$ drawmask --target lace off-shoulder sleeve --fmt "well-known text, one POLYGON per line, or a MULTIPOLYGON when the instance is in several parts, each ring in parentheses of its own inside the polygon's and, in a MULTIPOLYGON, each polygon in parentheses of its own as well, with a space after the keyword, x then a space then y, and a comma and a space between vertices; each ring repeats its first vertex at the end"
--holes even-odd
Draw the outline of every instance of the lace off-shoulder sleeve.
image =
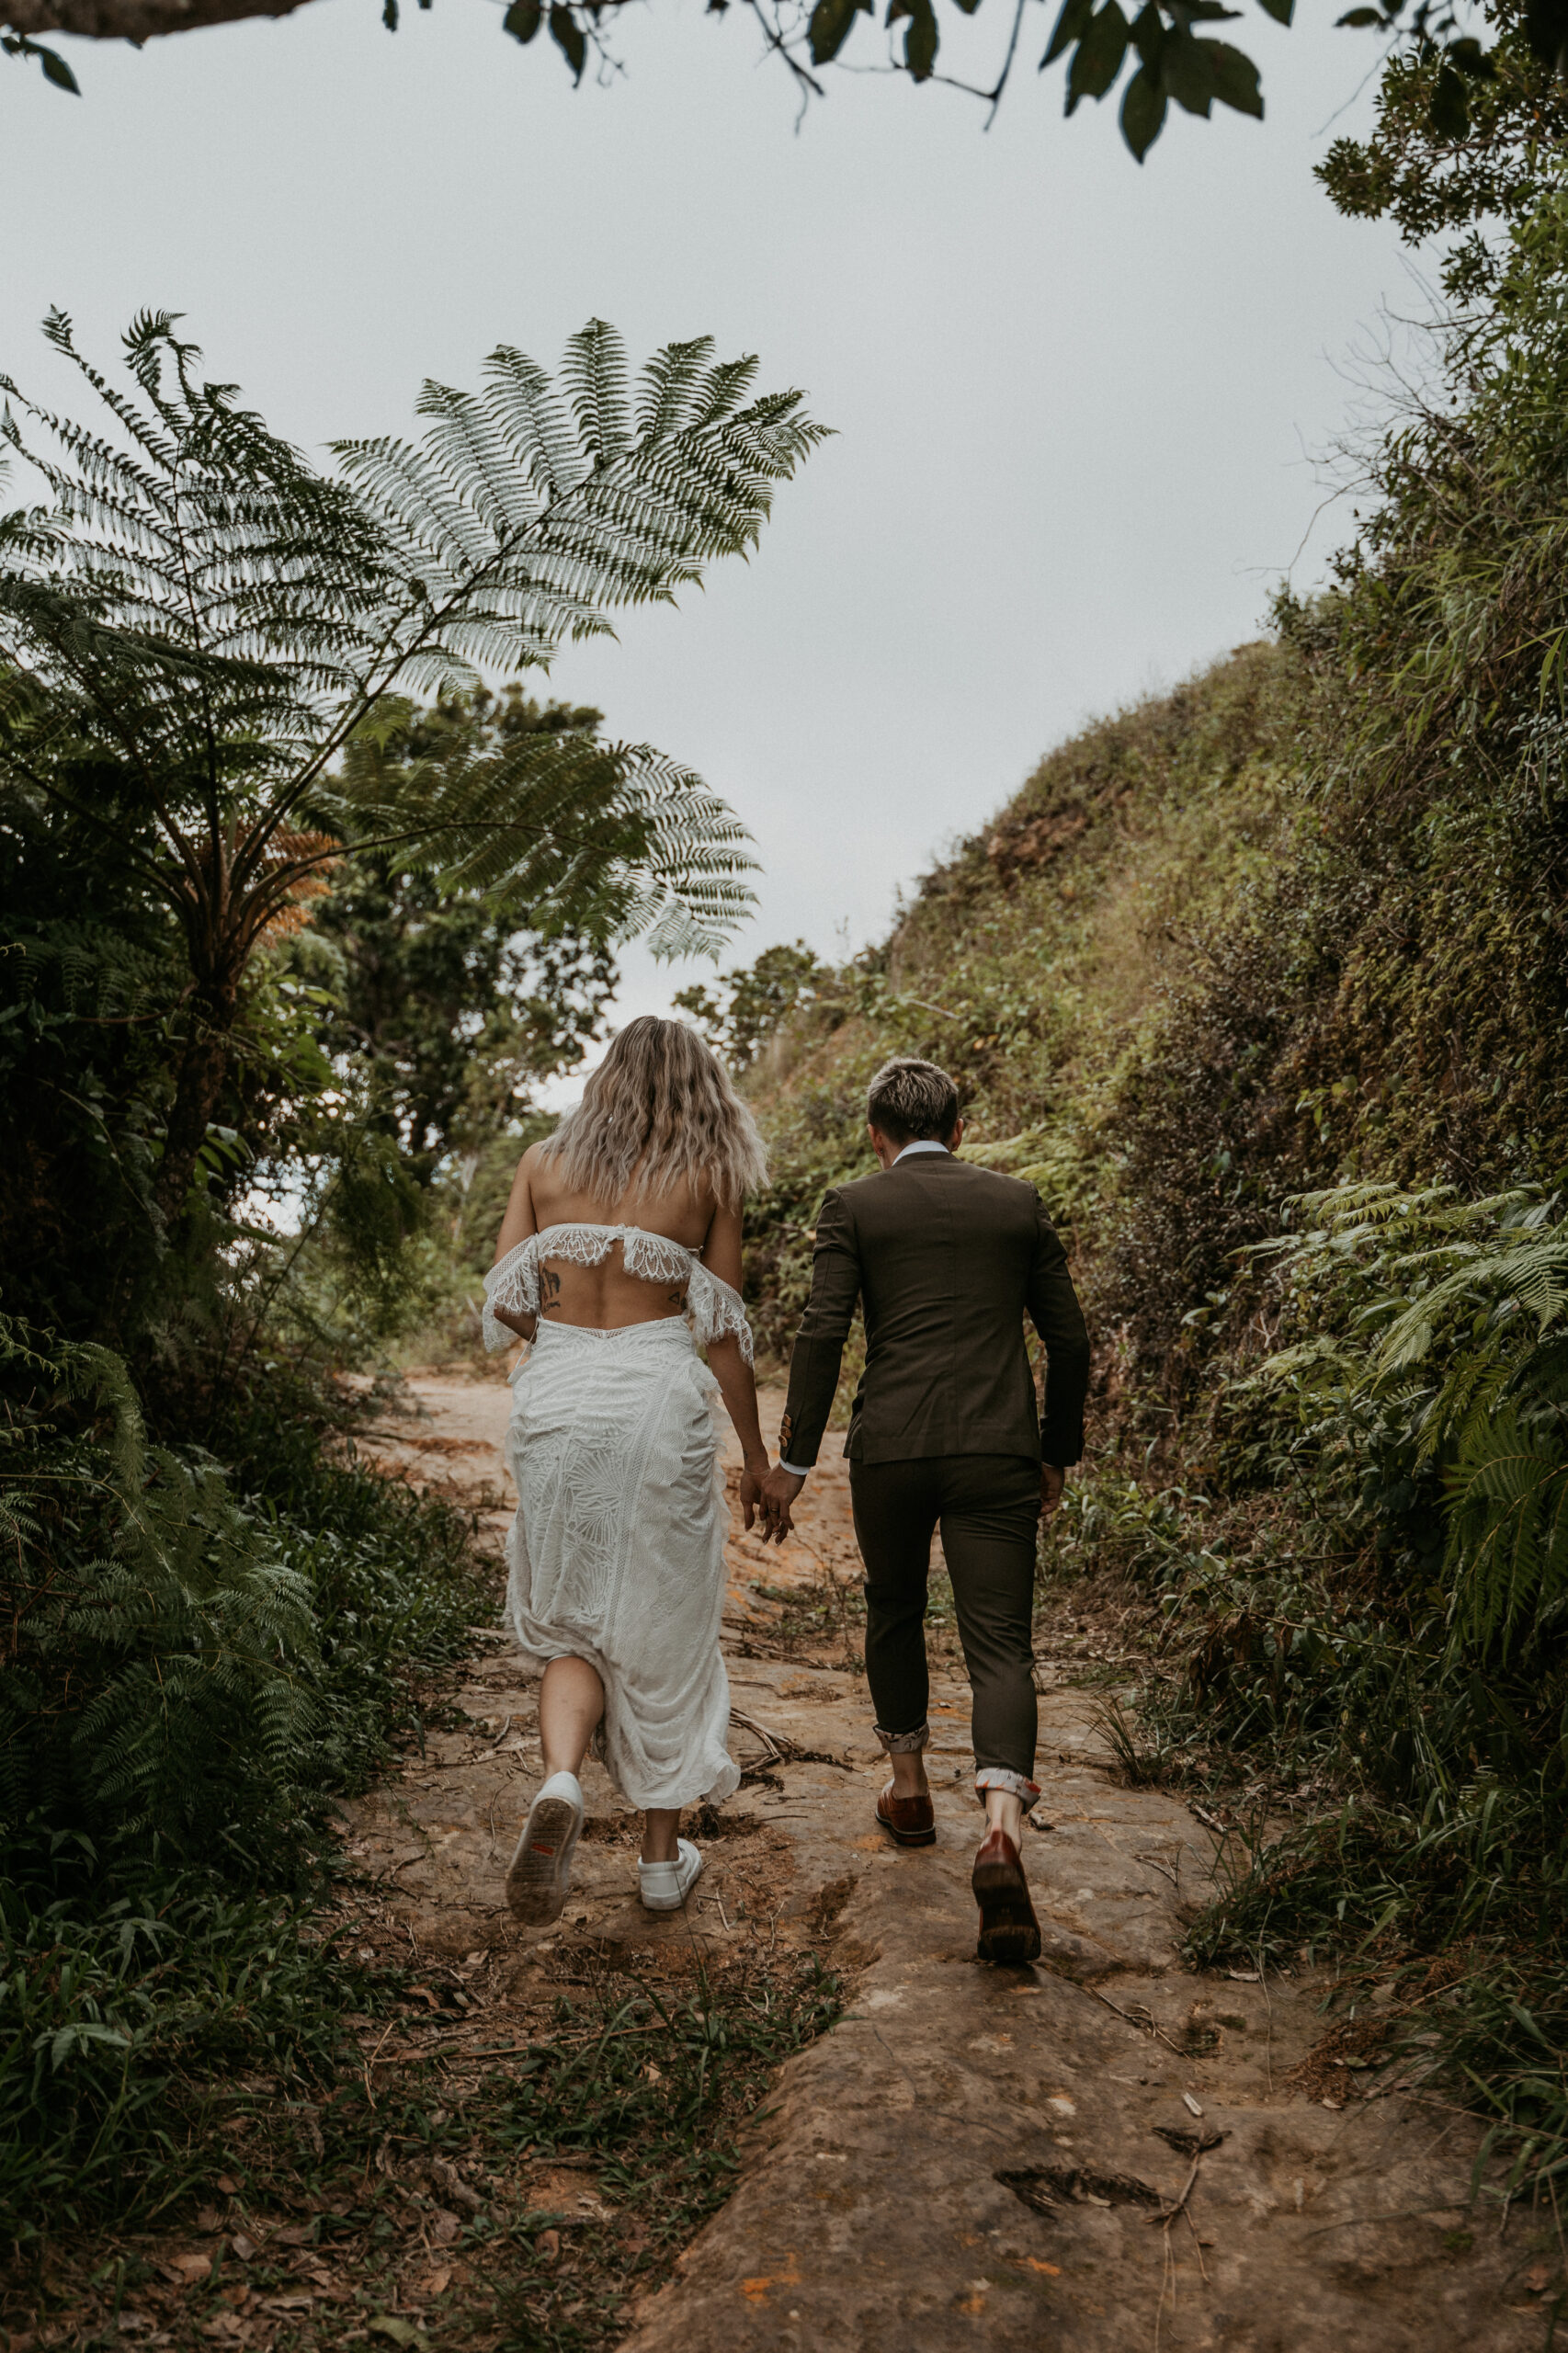
POLYGON ((491 1269, 484 1281, 484 1304, 482 1324, 484 1347, 488 1353, 498 1353, 512 1346, 519 1336, 499 1321, 494 1311, 499 1308, 517 1314, 539 1314, 539 1300, 537 1236, 530 1236, 513 1249, 491 1269))
POLYGON ((754 1362, 753 1336, 741 1297, 733 1288, 698 1261, 691 1264, 688 1296, 695 1336, 705 1344, 725 1336, 737 1336, 746 1364, 754 1362))

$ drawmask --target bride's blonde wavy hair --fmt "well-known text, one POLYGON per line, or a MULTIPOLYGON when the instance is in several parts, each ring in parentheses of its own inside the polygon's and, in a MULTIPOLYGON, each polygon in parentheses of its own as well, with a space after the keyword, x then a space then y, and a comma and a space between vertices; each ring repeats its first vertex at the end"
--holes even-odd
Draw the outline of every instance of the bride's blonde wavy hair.
POLYGON ((684 1023, 644 1015, 617 1034, 603 1062, 588 1079, 581 1103, 563 1118, 554 1134, 541 1147, 568 1184, 606 1203, 619 1200, 636 1176, 639 1194, 656 1198, 687 1185, 699 1191, 706 1182, 725 1209, 738 1208, 746 1194, 761 1189, 767 1182, 766 1154, 754 1118, 735 1091, 727 1072, 693 1029, 684 1023))

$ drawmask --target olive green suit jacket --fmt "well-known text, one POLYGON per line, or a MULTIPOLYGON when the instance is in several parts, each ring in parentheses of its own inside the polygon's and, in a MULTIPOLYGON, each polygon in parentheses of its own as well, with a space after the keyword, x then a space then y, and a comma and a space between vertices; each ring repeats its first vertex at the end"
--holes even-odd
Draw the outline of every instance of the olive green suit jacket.
POLYGON ((779 1454, 801 1469, 814 1463, 835 1395, 843 1349, 858 1300, 863 1301, 867 1354, 845 1452, 868 1463, 964 1454, 1028 1454, 1062 1467, 1081 1460, 1089 1341, 1061 1242, 1033 1186, 939 1154, 919 1154, 826 1194, 816 1226, 812 1292, 794 1346, 779 1454), (1039 1415, 1023 1326, 1027 1312, 1043 1342, 1049 1365, 1043 1417, 1039 1415))

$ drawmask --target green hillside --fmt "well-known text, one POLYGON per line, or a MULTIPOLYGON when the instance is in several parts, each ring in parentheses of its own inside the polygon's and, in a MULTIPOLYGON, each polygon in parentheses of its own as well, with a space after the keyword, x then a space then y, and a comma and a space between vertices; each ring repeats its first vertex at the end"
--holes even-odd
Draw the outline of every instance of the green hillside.
POLYGON ((972 1157, 1032 1178, 1066 1230, 1097 1347, 1088 1457, 1042 1550, 1042 1608, 1084 1579, 1143 1624, 1147 1658, 1133 1711, 1107 1719, 1128 1773, 1196 1790, 1224 1833, 1223 1899, 1191 1929, 1193 1960, 1259 1967, 1332 1960, 1347 2001, 1369 1970, 1395 1990, 1382 2028, 1357 2027, 1360 2056, 1475 2102, 1537 2189, 1568 2163, 1568 1236, 1560 1190, 1568 1164, 1568 195, 1554 185, 1514 232, 1486 297, 1440 343, 1447 390, 1394 419, 1375 453, 1360 537, 1312 604, 1280 600, 1274 636, 1051 752, 998 818, 926 876, 885 943, 836 972, 778 949, 695 1008, 749 1064, 777 1181, 751 1221, 748 1274, 764 1345, 781 1358, 809 1286, 812 1226, 824 1186, 864 1168, 864 1081, 890 1052, 928 1055, 960 1080, 972 1157))
POLYGON ((1187 686, 1098 724, 1046 758, 995 821, 927 876, 886 943, 839 972, 823 974, 759 1054, 750 1083, 768 1131, 775 1184, 751 1239, 752 1277, 765 1344, 784 1350, 809 1278, 809 1225, 824 1186, 867 1166, 862 1107, 867 1078, 890 1052, 924 1054, 953 1071, 964 1096, 967 1156, 1032 1177, 1074 1238, 1081 1267, 1099 1267, 1122 1194, 1124 1107, 1130 1085, 1151 1057, 1173 993, 1191 986, 1205 966, 1204 932, 1278 869, 1294 821, 1287 782, 1299 689, 1296 663, 1278 644, 1247 645, 1187 686))

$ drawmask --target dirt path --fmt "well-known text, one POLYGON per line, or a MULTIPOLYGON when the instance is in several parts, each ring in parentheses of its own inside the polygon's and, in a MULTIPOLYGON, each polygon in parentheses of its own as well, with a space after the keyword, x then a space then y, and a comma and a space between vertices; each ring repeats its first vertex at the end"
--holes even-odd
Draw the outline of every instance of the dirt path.
MULTIPOLYGON (((1164 1794, 1119 1787, 1093 1725, 1099 1700, 1064 1640, 1041 1660, 1043 1824, 1027 1854, 1046 1940, 1040 1968, 999 1972, 977 1965, 968 1873, 979 1817, 969 1786, 968 1690, 950 1654, 934 1686, 938 1847, 894 1851, 870 1822, 882 1768, 835 1583, 855 1568, 845 1465, 827 1461, 807 1486, 799 1540, 779 1555, 734 1532, 726 1620, 738 1754, 754 1773, 702 1837, 709 1866, 687 1917, 653 1919, 636 1903, 633 1824, 597 1767, 585 1774, 590 1820, 571 1901, 557 1928, 538 1937, 516 1928, 501 1904, 501 1877, 538 1769, 534 1697, 501 1637, 457 1698, 468 1722, 432 1740, 424 1764, 354 1808, 354 1853, 387 1887, 387 1914, 457 1993, 459 2040, 494 2049, 583 1965, 685 1954, 714 1970, 744 1952, 809 1947, 850 1980, 850 2001, 839 2026, 787 2066, 733 2195, 638 2313, 626 2353, 946 2353, 954 2343, 1063 2353, 1509 2353, 1547 2344, 1547 2235, 1527 2213, 1498 2234, 1495 2204, 1471 2211, 1471 2120, 1323 2059, 1302 2067, 1328 2029, 1309 1979, 1195 1977, 1178 1961, 1183 1925, 1209 1889, 1213 1841, 1184 1807, 1164 1794)), ((510 1399, 504 1384, 430 1376, 411 1382, 422 1418, 401 1425, 388 1452, 478 1502, 498 1534, 508 1513, 499 1451, 510 1399)), ((429 2032, 452 2037, 452 2008, 429 2032)))

